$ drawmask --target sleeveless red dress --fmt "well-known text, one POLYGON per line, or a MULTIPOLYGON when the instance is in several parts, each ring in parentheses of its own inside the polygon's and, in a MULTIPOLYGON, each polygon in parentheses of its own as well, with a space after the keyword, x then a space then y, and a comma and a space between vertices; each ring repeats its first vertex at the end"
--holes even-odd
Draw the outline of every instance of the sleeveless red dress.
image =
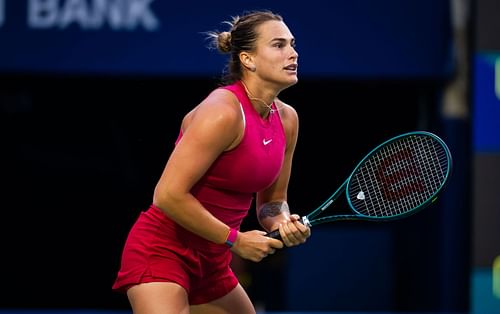
MULTIPOLYGON (((188 231, 169 218, 154 204, 146 211, 141 213, 128 235, 122 255, 120 269, 113 286, 115 290, 124 291, 131 286, 139 283, 160 281, 175 282, 185 288, 188 293, 190 304, 199 304, 206 303, 221 297, 230 292, 239 283, 230 268, 231 254, 227 246, 216 244, 188 231)), ((229 226, 238 229, 249 210, 255 193, 268 187, 277 179, 283 163, 286 144, 286 138, 279 114, 274 104, 274 111, 264 120, 253 107, 241 82, 237 82, 231 85, 221 87, 234 93, 240 102, 244 118, 245 130, 240 144, 230 151, 222 153, 190 192, 216 217, 229 226)), ((178 141, 182 137, 181 132, 178 141)))

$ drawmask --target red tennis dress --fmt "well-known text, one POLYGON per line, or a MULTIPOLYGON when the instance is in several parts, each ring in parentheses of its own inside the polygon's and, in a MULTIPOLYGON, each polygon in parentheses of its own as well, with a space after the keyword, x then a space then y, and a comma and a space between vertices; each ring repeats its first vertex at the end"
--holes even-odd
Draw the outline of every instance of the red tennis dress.
MULTIPOLYGON (((224 296, 237 286, 238 280, 230 268, 231 254, 227 246, 213 243, 183 228, 168 217, 156 205, 151 205, 148 210, 141 212, 129 233, 122 253, 120 270, 112 288, 119 291, 125 291, 131 286, 139 283, 164 281, 177 283, 187 290, 190 304, 203 304, 224 296)), ((239 228, 251 205, 255 193, 268 187, 277 179, 283 163, 286 143, 284 131, 279 114, 273 103, 274 111, 264 120, 253 107, 246 94, 242 83, 238 81, 231 85, 221 87, 234 93, 240 102, 244 117, 245 127, 244 135, 239 145, 230 151, 222 153, 190 192, 216 217, 232 228, 239 228)))

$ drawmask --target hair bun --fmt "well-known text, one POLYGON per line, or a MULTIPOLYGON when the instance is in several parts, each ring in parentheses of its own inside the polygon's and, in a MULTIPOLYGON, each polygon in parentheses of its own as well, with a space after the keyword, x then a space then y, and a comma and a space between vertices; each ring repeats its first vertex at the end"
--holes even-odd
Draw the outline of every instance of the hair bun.
POLYGON ((226 31, 219 33, 217 39, 217 46, 220 51, 224 53, 227 53, 231 51, 231 33, 227 31, 226 31))

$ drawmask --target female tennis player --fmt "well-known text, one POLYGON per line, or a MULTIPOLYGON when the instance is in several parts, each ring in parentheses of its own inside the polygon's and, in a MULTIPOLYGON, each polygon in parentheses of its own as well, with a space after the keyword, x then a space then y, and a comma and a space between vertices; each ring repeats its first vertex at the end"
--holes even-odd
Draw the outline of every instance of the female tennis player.
POLYGON ((295 39, 280 15, 267 11, 256 11, 231 19, 229 31, 207 33, 220 52, 230 54, 224 84, 210 93, 206 98, 184 117, 178 139, 155 189, 152 204, 146 211, 142 212, 129 233, 121 258, 121 265, 113 289, 126 292, 134 314, 173 313, 256 313, 252 303, 230 268, 232 252, 245 259, 257 262, 284 246, 290 247, 304 243, 310 235, 310 229, 299 222, 299 215, 291 215, 287 203, 287 192, 298 131, 298 116, 293 108, 277 98, 281 91, 297 83, 298 54, 295 49, 295 39), (249 210, 255 195, 257 216, 263 230, 239 231, 242 221, 249 210), (282 241, 265 236, 266 231, 279 229, 282 241))

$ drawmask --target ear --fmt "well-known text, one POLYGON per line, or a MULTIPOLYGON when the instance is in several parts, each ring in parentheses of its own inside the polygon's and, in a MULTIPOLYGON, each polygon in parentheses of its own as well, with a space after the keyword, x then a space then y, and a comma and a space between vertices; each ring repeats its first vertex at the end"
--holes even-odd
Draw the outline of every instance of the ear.
POLYGON ((241 52, 239 55, 240 61, 243 66, 249 70, 253 72, 256 70, 256 67, 253 61, 253 56, 247 52, 241 52))

